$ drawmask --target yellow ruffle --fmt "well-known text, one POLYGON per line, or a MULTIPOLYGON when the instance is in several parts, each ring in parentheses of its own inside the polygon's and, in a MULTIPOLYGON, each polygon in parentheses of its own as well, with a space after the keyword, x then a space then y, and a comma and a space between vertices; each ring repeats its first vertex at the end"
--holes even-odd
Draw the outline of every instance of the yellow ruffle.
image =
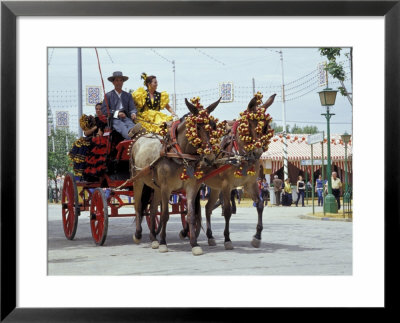
POLYGON ((160 127, 164 122, 171 121, 173 116, 169 116, 161 112, 153 110, 147 110, 138 114, 137 120, 148 132, 159 133, 159 132, 161 128, 160 127))
POLYGON ((89 117, 87 115, 83 114, 82 114, 80 118, 80 126, 83 131, 86 131, 90 129, 89 121, 89 117))
POLYGON ((167 92, 164 91, 162 92, 161 93, 160 105, 161 109, 164 109, 169 102, 169 96, 167 92))
POLYGON ((142 109, 145 104, 145 102, 147 95, 147 91, 142 87, 140 87, 132 93, 132 96, 135 104, 138 109, 142 109))

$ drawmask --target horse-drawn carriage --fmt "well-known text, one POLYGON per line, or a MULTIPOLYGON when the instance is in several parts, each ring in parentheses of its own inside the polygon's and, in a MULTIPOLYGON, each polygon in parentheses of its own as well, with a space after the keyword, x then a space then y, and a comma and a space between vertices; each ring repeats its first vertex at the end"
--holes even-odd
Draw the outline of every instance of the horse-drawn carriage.
MULTIPOLYGON (((135 196, 132 182, 127 182, 130 178, 129 167, 129 153, 132 140, 121 140, 118 133, 113 130, 107 138, 107 156, 106 160, 107 170, 103 175, 95 179, 87 180, 82 176, 76 176, 71 173, 66 173, 62 190, 62 222, 64 231, 66 238, 70 240, 74 239, 77 229, 78 219, 82 211, 89 211, 90 221, 90 227, 93 239, 96 245, 103 245, 107 236, 109 218, 118 217, 130 217, 135 216, 135 196), (123 207, 128 208, 134 212, 121 212, 123 207)), ((185 217, 187 213, 186 206, 186 199, 184 191, 175 191, 172 195, 169 203, 170 214, 178 214, 181 216, 182 224, 185 225, 185 217)), ((146 222, 150 228, 150 217, 148 205, 145 212, 146 222)), ((159 212, 156 213, 155 220, 155 226, 157 230, 159 223, 159 212)))
POLYGON ((229 230, 229 221, 231 216, 230 193, 235 186, 244 186, 257 206, 258 219, 256 233, 253 237, 252 245, 258 249, 261 242, 263 202, 259 197, 256 172, 259 166, 259 157, 267 148, 274 131, 270 128, 271 118, 265 111, 274 102, 274 94, 262 105, 261 94, 257 93, 239 119, 227 130, 225 121, 219 123, 210 115, 219 103, 220 99, 205 108, 198 104, 194 105, 184 100, 190 112, 187 117, 178 121, 162 136, 139 137, 134 144, 128 139, 115 144, 112 140, 112 133, 108 140, 107 172, 95 182, 76 181, 70 173, 65 178, 62 193, 62 212, 64 231, 68 239, 74 239, 79 215, 81 211, 90 211, 90 223, 93 239, 97 245, 102 245, 106 237, 109 217, 128 216, 136 216, 136 230, 133 236, 134 243, 140 243, 142 235, 141 218, 145 216, 149 225, 152 248, 159 248, 160 252, 168 251, 166 243, 166 227, 170 214, 180 214, 183 228, 180 234, 181 238, 189 237, 193 255, 202 255, 202 250, 197 242, 201 227, 201 210, 199 198, 200 186, 202 182, 211 187, 211 194, 206 206, 207 236, 209 245, 215 245, 215 240, 212 234, 210 218, 213 207, 220 192, 223 192, 225 225, 224 236, 226 249, 232 249, 229 230), (120 207, 135 205, 135 214, 119 214, 120 207), (120 197, 125 196, 136 201, 127 203, 120 197), (152 195, 150 204, 148 188, 152 195), (179 196, 171 202, 171 196, 179 196), (105 194, 104 189, 109 189, 109 194, 105 194), (160 243, 156 238, 160 232, 160 243))

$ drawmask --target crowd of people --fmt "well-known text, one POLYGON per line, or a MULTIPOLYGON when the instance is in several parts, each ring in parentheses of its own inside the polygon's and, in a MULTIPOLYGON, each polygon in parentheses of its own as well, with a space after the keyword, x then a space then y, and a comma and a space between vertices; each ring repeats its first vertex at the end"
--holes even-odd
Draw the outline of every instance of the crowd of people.
MULTIPOLYGON (((271 200, 270 195, 270 189, 274 191, 275 206, 290 206, 294 203, 297 208, 301 200, 302 207, 306 207, 304 203, 306 187, 310 190, 312 189, 312 184, 308 181, 306 184, 301 175, 299 175, 297 180, 296 185, 292 185, 289 177, 283 181, 275 174, 271 187, 265 177, 257 180, 259 191, 259 196, 266 207, 271 200), (293 201, 293 190, 294 188, 297 194, 297 199, 293 201)), ((323 206, 324 195, 328 194, 328 181, 322 179, 322 175, 319 175, 315 183, 314 191, 318 200, 318 206, 323 206)), ((338 205, 338 210, 340 210, 340 197, 342 194, 342 185, 341 181, 337 176, 337 172, 332 172, 332 194, 334 195, 338 205)), ((239 186, 231 191, 231 196, 232 214, 236 213, 236 204, 235 200, 236 198, 239 204, 244 194, 243 186, 239 186)), ((200 189, 200 195, 202 200, 207 200, 210 194, 211 189, 203 183, 200 189)), ((222 194, 213 209, 223 205, 222 194)))
MULTIPOLYGON (((275 206, 290 206, 294 203, 297 208, 300 201, 303 208, 305 206, 304 202, 306 190, 310 191, 314 189, 318 202, 318 206, 323 206, 324 197, 328 192, 328 181, 323 179, 322 180, 322 175, 319 175, 315 182, 315 186, 314 188, 309 180, 306 184, 301 175, 298 176, 295 187, 297 198, 294 202, 292 193, 293 188, 289 177, 282 181, 276 174, 274 176, 271 187, 273 187, 275 202, 275 206)), ((343 194, 342 189, 342 182, 338 177, 336 172, 332 172, 332 193, 337 201, 338 211, 341 208, 340 197, 343 194)), ((260 193, 260 197, 264 202, 266 206, 269 198, 269 185, 265 178, 259 178, 258 182, 260 193)))

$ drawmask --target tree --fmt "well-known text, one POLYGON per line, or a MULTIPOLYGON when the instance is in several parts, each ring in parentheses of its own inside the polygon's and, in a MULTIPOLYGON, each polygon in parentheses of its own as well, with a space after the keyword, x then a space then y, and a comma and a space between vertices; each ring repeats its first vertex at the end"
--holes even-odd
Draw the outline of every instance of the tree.
POLYGON ((290 133, 294 134, 298 134, 303 133, 302 130, 302 128, 298 126, 295 123, 291 129, 291 132, 290 133))
POLYGON ((307 125, 302 128, 302 132, 300 133, 305 134, 314 134, 319 132, 318 127, 316 126, 307 125))
MULTIPOLYGON (((289 125, 286 125, 287 130, 286 133, 297 134, 313 134, 319 132, 317 126, 307 125, 302 128, 294 124, 292 128, 291 129, 289 125)), ((271 123, 271 128, 274 129, 275 133, 281 133, 283 128, 282 126, 279 126, 274 122, 271 123)))
POLYGON ((60 177, 66 173, 73 171, 72 167, 72 163, 68 156, 68 152, 69 152, 71 148, 73 143, 77 138, 76 134, 66 129, 57 128, 55 131, 51 130, 51 136, 48 137, 48 178, 54 181, 56 190, 56 193, 58 193, 57 181, 57 177, 60 177))
MULTIPOLYGON (((352 107, 353 104, 352 101, 352 93, 349 92, 344 84, 344 79, 345 81, 346 75, 342 63, 337 63, 336 59, 340 56, 342 48, 319 48, 321 56, 325 56, 328 60, 325 70, 334 78, 340 81, 341 87, 339 87, 339 91, 342 95, 347 97, 352 107)), ((350 59, 351 67, 351 79, 352 77, 352 48, 350 48, 350 53, 347 53, 344 55, 350 59)), ((352 84, 352 78, 351 81, 352 84)))
MULTIPOLYGON (((274 122, 271 123, 271 128, 275 130, 274 131, 275 133, 279 133, 283 132, 283 126, 279 126, 274 122)), ((288 125, 286 125, 286 132, 289 133, 290 131, 290 126, 288 125)))

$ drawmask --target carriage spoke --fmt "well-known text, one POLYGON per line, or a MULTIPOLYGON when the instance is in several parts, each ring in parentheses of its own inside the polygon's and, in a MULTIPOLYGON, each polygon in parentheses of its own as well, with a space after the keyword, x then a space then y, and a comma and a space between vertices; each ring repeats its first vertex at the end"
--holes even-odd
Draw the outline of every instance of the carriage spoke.
POLYGON ((76 199, 76 195, 77 191, 76 187, 75 182, 71 174, 66 174, 64 182, 62 189, 61 204, 62 202, 62 220, 64 232, 68 240, 72 240, 74 237, 76 232, 78 220, 77 217, 77 208, 78 202, 76 199))

